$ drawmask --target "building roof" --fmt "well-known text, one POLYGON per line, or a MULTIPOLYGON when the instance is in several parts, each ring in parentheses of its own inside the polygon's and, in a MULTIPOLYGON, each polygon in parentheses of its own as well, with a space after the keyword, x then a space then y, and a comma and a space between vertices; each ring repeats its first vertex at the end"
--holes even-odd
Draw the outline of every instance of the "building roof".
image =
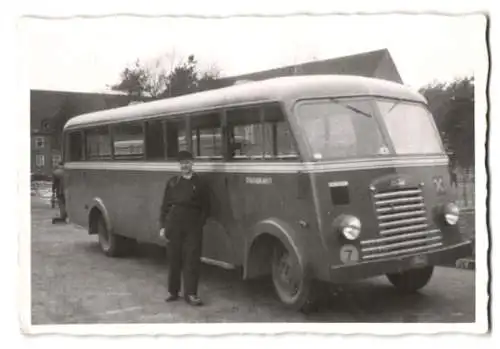
POLYGON ((74 116, 85 113, 122 106, 128 104, 130 98, 125 95, 120 95, 113 93, 92 93, 44 90, 30 90, 30 109, 31 129, 35 132, 43 132, 49 131, 46 126, 47 122, 49 126, 53 119, 61 116, 67 119, 74 116))
POLYGON ((288 66, 257 72, 220 79, 227 85, 231 85, 239 81, 250 80, 262 80, 280 76, 326 74, 351 75, 377 78, 391 81, 399 83, 403 83, 402 79, 390 54, 387 49, 373 51, 349 56, 323 60, 317 60, 295 65, 288 66))
POLYGON ((191 113, 213 109, 251 103, 261 103, 279 101, 290 103, 302 98, 356 96, 376 95, 416 101, 425 103, 425 99, 417 92, 400 84, 383 80, 357 76, 337 75, 309 75, 307 76, 293 76, 276 78, 229 86, 224 88, 189 94, 182 96, 97 112, 78 116, 72 119, 65 125, 66 129, 82 126, 91 126, 113 122, 118 122, 137 119, 138 117, 147 118, 185 113, 191 113))

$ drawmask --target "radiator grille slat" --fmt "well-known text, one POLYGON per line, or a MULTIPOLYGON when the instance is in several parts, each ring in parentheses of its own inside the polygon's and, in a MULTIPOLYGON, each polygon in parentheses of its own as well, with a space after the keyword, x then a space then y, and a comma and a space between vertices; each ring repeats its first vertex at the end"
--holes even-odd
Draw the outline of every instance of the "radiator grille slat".
POLYGON ((379 237, 361 241, 361 251, 362 259, 366 260, 411 254, 412 253, 429 251, 442 245, 442 238, 439 229, 429 229, 429 224, 422 191, 420 187, 406 187, 375 192, 373 194, 376 216, 378 221, 379 237))
POLYGON ((360 241, 362 246, 368 245, 381 244, 388 242, 404 241, 407 240, 415 238, 419 238, 430 235, 435 234, 439 234, 439 230, 435 229, 436 230, 431 230, 418 232, 414 233, 399 234, 394 236, 378 238, 374 239, 360 241))

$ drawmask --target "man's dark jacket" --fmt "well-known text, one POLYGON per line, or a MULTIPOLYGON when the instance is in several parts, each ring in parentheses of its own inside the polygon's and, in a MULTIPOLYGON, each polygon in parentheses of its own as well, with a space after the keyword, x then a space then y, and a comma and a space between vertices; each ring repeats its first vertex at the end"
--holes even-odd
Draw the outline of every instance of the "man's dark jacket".
POLYGON ((168 216, 174 206, 187 207, 199 210, 203 223, 205 223, 210 213, 210 192, 204 180, 200 176, 193 172, 192 178, 188 180, 192 185, 190 189, 186 190, 180 189, 178 185, 182 181, 187 181, 181 175, 177 175, 168 180, 165 188, 160 212, 159 223, 161 228, 166 228, 165 223, 168 216))

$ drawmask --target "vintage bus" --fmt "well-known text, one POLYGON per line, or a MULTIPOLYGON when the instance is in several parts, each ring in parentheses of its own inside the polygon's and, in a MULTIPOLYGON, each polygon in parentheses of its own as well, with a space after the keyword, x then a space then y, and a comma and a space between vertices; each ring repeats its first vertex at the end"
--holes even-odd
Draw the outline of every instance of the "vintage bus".
POLYGON ((95 234, 104 253, 110 257, 130 253, 137 241, 164 245, 158 233, 159 210, 166 181, 180 170, 175 159, 179 150, 188 149, 196 156, 195 169, 209 184, 211 191, 211 216, 204 228, 203 261, 227 268, 239 268, 244 279, 269 276, 279 299, 288 306, 301 310, 314 298, 317 284, 346 282, 385 274, 393 285, 402 291, 413 292, 425 286, 430 279, 435 265, 454 261, 469 252, 471 242, 464 239, 458 226, 459 212, 451 193, 447 158, 437 128, 422 96, 402 85, 377 79, 351 76, 315 75, 276 78, 77 116, 68 121, 64 128, 64 148, 67 207, 71 222, 88 228, 89 234, 95 234))

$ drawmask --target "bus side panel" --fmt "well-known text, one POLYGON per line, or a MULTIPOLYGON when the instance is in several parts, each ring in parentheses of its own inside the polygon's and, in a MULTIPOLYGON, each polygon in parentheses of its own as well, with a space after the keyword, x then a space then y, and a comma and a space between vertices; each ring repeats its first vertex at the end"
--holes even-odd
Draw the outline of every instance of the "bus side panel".
POLYGON ((234 235, 237 231, 231 230, 233 220, 232 209, 229 198, 229 192, 226 183, 226 174, 218 172, 200 173, 208 186, 210 197, 210 217, 204 226, 203 239, 203 249, 202 256, 217 261, 238 265, 238 256, 242 253, 233 245, 234 235))
MULTIPOLYGON (((278 218, 288 223, 300 235, 300 241, 293 241, 293 243, 305 243, 304 250, 308 252, 305 257, 315 273, 327 273, 327 269, 321 271, 322 266, 321 262, 326 252, 325 248, 322 244, 320 237, 312 199, 311 187, 306 177, 296 174, 228 174, 229 188, 230 197, 234 220, 231 224, 230 229, 233 233, 233 245, 238 252, 250 247, 253 229, 257 223, 270 218, 278 218), (299 223, 306 223, 305 227, 299 223), (305 179, 304 183, 298 182, 305 179)), ((243 262, 244 254, 239 255, 239 261, 243 262)))
POLYGON ((162 198, 166 182, 170 176, 166 172, 148 171, 117 171, 115 172, 110 172, 109 189, 113 194, 110 198, 110 216, 116 234, 122 235, 137 239, 138 241, 160 243, 158 233, 160 228, 159 223, 159 215, 162 198))
POLYGON ((90 200, 92 189, 84 178, 85 172, 81 170, 65 169, 65 187, 66 207, 69 218, 71 222, 87 229, 88 227, 88 215, 89 213, 87 204, 90 200))

